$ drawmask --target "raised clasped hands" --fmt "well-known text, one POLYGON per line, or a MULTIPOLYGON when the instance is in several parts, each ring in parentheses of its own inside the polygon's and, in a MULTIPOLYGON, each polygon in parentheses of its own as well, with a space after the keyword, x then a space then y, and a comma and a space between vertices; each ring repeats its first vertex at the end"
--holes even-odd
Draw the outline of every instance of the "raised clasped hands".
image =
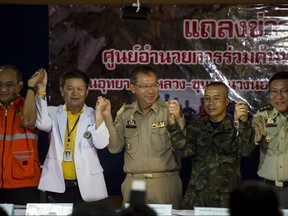
POLYGON ((28 86, 33 87, 37 87, 38 91, 43 92, 47 91, 46 90, 47 80, 47 73, 45 69, 41 68, 42 69, 37 70, 31 77, 28 81, 28 86))
POLYGON ((174 99, 175 100, 171 100, 167 102, 166 101, 168 111, 169 119, 168 117, 169 123, 170 124, 174 124, 176 121, 177 120, 181 117, 181 112, 182 114, 180 107, 179 101, 178 101, 174 99))
POLYGON ((103 114, 105 116, 106 116, 111 113, 111 107, 110 100, 105 98, 106 97, 101 96, 98 96, 98 97, 95 107, 96 112, 103 114))
POLYGON ((234 119, 235 121, 239 121, 240 120, 244 122, 247 121, 248 117, 248 104, 244 101, 240 100, 235 104, 234 115, 234 119))

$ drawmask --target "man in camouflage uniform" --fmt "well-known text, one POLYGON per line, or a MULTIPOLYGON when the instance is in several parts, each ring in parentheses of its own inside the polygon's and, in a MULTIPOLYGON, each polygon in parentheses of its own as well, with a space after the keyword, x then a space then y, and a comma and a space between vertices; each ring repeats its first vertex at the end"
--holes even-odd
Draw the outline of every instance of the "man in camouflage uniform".
POLYGON ((238 101, 235 106, 234 115, 234 119, 228 114, 226 110, 229 103, 228 92, 228 88, 223 82, 215 82, 208 85, 205 90, 204 97, 204 105, 208 116, 200 119, 195 119, 187 128, 186 136, 180 129, 172 115, 169 120, 170 126, 168 126, 168 130, 171 135, 172 144, 173 148, 183 156, 192 156, 192 171, 189 183, 184 197, 181 204, 181 208, 193 208, 194 206, 211 207, 228 207, 230 192, 237 186, 240 181, 240 162, 241 156, 247 156, 255 149, 254 138, 254 134, 250 119, 248 119, 248 105, 243 101, 238 101))
POLYGON ((260 108, 253 118, 252 124, 255 129, 255 141, 260 144, 260 161, 257 174, 263 179, 263 182, 273 186, 279 196, 280 202, 283 208, 288 208, 288 126, 287 122, 288 110, 288 72, 278 72, 269 81, 269 104, 260 108))
POLYGON ((181 113, 180 105, 176 100, 168 101, 167 103, 163 100, 158 98, 159 94, 159 87, 157 74, 152 68, 144 66, 135 68, 132 72, 132 76, 130 79, 131 86, 130 87, 131 91, 136 97, 137 101, 131 104, 125 105, 119 110, 115 119, 114 124, 111 115, 111 107, 109 106, 105 113, 105 121, 109 131, 110 137, 108 149, 112 153, 118 153, 125 147, 124 160, 124 170, 126 177, 122 184, 123 204, 129 202, 131 184, 134 179, 142 179, 146 181, 146 199, 147 203, 158 204, 172 204, 174 208, 178 208, 182 197, 182 183, 179 174, 180 165, 171 147, 167 129, 168 117, 170 114, 174 116, 183 129, 186 121, 181 113))

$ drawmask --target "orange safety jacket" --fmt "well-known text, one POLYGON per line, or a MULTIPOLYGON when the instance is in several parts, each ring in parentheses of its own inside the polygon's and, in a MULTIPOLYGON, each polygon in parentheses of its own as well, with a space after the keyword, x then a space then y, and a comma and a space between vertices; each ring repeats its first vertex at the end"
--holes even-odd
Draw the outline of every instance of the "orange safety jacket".
POLYGON ((24 98, 18 97, 10 106, 7 110, 0 105, 0 188, 18 188, 34 186, 38 186, 41 171, 40 168, 40 164, 38 154, 38 137, 39 129, 31 129, 23 127, 21 122, 23 106, 24 106, 24 98))

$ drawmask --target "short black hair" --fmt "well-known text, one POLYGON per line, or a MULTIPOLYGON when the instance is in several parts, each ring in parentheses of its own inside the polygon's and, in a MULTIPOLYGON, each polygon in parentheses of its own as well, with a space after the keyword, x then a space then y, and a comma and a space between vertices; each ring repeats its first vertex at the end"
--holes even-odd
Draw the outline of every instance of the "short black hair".
POLYGON ((68 71, 63 74, 60 78, 59 82, 61 87, 64 87, 65 83, 67 79, 77 78, 81 79, 85 82, 87 89, 89 86, 90 78, 86 73, 82 71, 77 69, 73 69, 73 70, 68 71))
POLYGON ((3 70, 11 70, 15 72, 16 74, 17 79, 18 81, 22 81, 22 73, 16 66, 12 65, 3 65, 1 66, 0 67, 0 72, 3 70))
POLYGON ((147 74, 153 73, 156 77, 157 81, 158 79, 158 75, 157 73, 152 67, 148 66, 138 66, 140 67, 136 67, 134 70, 133 69, 131 74, 130 81, 133 85, 134 84, 137 82, 137 75, 141 73, 144 74, 149 75, 147 74))
POLYGON ((280 216, 282 215, 279 208, 280 206, 278 198, 275 192, 271 186, 255 180, 248 180, 244 182, 231 192, 230 197, 229 205, 230 215, 233 216, 240 216, 247 215, 252 216, 259 215, 280 216))
POLYGON ((288 79, 288 71, 282 71, 280 72, 279 72, 273 75, 270 79, 268 84, 270 85, 271 82, 275 80, 277 80, 288 79))
POLYGON ((205 87, 205 89, 209 87, 212 87, 221 86, 225 88, 227 93, 226 97, 228 97, 229 93, 229 89, 227 85, 225 83, 217 81, 213 82, 212 82, 205 87))

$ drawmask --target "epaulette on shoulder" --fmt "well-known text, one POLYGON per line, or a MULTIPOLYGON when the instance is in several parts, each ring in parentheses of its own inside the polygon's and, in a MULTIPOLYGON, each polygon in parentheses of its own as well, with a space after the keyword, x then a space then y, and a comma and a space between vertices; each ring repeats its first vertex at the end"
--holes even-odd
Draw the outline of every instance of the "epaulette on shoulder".
POLYGON ((133 106, 136 106, 132 103, 133 104, 125 104, 125 102, 119 110, 118 110, 116 115, 118 116, 122 114, 125 110, 130 109, 134 109, 135 107, 133 106))
POLYGON ((157 100, 159 101, 159 105, 162 106, 166 107, 167 106, 167 102, 163 100, 157 100))
POLYGON ((124 103, 121 108, 117 111, 117 116, 121 115, 124 111, 125 109, 125 105, 126 107, 125 103, 124 103))
POLYGON ((265 111, 269 111, 273 110, 273 106, 270 104, 266 104, 268 105, 265 105, 259 108, 260 113, 261 112, 265 111))

